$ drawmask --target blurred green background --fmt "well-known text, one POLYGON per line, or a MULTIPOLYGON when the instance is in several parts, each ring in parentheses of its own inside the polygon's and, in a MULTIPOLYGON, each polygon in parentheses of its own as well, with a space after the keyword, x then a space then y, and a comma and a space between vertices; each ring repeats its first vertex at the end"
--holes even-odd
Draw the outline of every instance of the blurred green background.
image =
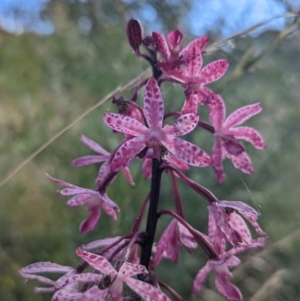
MULTIPOLYGON (((56 194, 57 186, 46 180, 45 173, 83 187, 93 188, 98 166, 76 168, 70 166, 70 161, 81 155, 93 153, 78 140, 82 133, 98 142, 108 150, 113 150, 121 140, 121 135, 111 135, 111 131, 102 123, 102 112, 115 110, 109 101, 88 115, 48 146, 9 180, 4 181, 12 171, 45 142, 68 125, 77 117, 118 86, 125 84, 148 67, 146 63, 135 57, 127 43, 125 31, 126 21, 132 16, 138 18, 144 25, 147 34, 156 29, 166 33, 175 28, 183 29, 186 44, 197 34, 210 34, 212 39, 210 45, 258 22, 288 10, 299 9, 285 1, 261 1, 267 3, 264 13, 255 13, 255 5, 250 1, 240 14, 242 4, 230 1, 210 1, 216 6, 209 6, 209 2, 163 0, 157 1, 72 1, 54 0, 50 1, 32 1, 32 7, 25 8, 17 0, 11 9, 16 27, 2 23, 0 33, 0 165, 2 185, 0 191, 0 300, 51 300, 51 295, 38 295, 33 292, 34 281, 26 282, 18 276, 18 269, 36 261, 50 261, 72 266, 79 262, 74 251, 76 247, 96 239, 124 234, 129 230, 141 204, 149 190, 150 182, 142 179, 140 162, 135 162, 131 168, 136 186, 131 188, 120 175, 107 192, 121 207, 118 221, 113 221, 103 214, 95 231, 84 235, 78 232, 79 223, 88 215, 85 207, 70 208, 65 205, 66 199, 56 194), (227 2, 228 16, 217 12, 217 7, 227 2), (276 2, 281 10, 270 14, 270 9, 275 7, 276 2), (37 13, 34 8, 38 5, 42 6, 37 13), (47 22, 41 25, 35 19, 47 22)), ((300 40, 299 23, 292 18, 282 18, 269 27, 264 27, 250 35, 238 36, 204 57, 206 63, 219 58, 227 58, 230 62, 230 69, 222 79, 212 86, 226 100, 228 113, 241 106, 261 101, 264 111, 246 123, 263 133, 267 145, 265 152, 254 150, 250 144, 245 145, 255 167, 254 175, 248 176, 233 168, 231 162, 225 160, 226 182, 222 185, 217 184, 211 168, 200 169, 190 168, 189 176, 212 191, 219 199, 244 201, 261 212, 260 224, 268 234, 268 241, 264 250, 254 250, 240 254, 243 264, 234 271, 233 282, 239 286, 246 300, 300 300, 300 264, 299 258, 300 244, 299 165, 300 141, 299 136, 300 92, 300 40)), ((186 299, 190 299, 193 278, 206 261, 205 254, 199 249, 191 254, 182 249, 180 263, 176 265, 165 260, 157 270, 160 279, 170 285, 186 299)), ((205 201, 180 182, 180 190, 187 219, 197 229, 207 232, 207 210, 205 201)), ((165 83, 162 88, 167 108, 174 111, 181 106, 183 99, 182 88, 165 83)), ((215 292, 214 275, 210 275, 202 292, 195 300, 224 300, 215 292)), ((164 175, 160 207, 173 208, 170 178, 164 175)), ((209 153, 212 146, 212 137, 204 131, 198 130, 190 138, 209 153)), ((159 226, 157 238, 170 219, 163 217, 159 226)), ((200 114, 202 119, 207 120, 207 110, 201 107, 200 114)))

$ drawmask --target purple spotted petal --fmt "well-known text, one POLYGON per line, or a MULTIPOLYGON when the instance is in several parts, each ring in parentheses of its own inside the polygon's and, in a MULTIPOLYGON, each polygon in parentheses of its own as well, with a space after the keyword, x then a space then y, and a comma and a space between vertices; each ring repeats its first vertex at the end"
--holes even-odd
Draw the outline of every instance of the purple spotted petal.
POLYGON ((99 144, 83 135, 81 135, 80 140, 85 144, 91 149, 96 152, 104 156, 108 156, 111 154, 108 152, 102 147, 99 144))
POLYGON ((210 102, 209 106, 210 110, 209 115, 210 120, 212 123, 215 129, 216 130, 221 129, 225 120, 226 112, 226 108, 223 100, 219 95, 215 94, 213 99, 210 102))
POLYGON ((147 127, 146 127, 141 123, 137 120, 130 117, 115 113, 104 113, 103 117, 103 121, 111 128, 116 131, 121 132, 128 135, 136 136, 140 136, 146 134, 148 131, 147 127))
POLYGON ((242 152, 242 153, 236 156, 226 153, 226 156, 230 159, 231 159, 233 164, 235 168, 239 169, 243 172, 249 174, 253 173, 253 171, 254 171, 252 162, 249 156, 246 152, 242 152))
POLYGON ((229 64, 229 62, 228 61, 224 59, 220 59, 212 62, 204 67, 201 71, 199 76, 200 77, 196 80, 203 85, 205 85, 213 82, 217 80, 223 76, 226 72, 228 68, 229 64))
POLYGON ((228 129, 232 127, 241 124, 250 118, 254 116, 262 111, 262 107, 261 103, 255 103, 257 104, 248 105, 240 108, 235 111, 229 115, 224 123, 223 127, 227 129, 228 129))
POLYGON ((202 285, 203 281, 204 281, 208 274, 211 270, 211 266, 209 262, 207 262, 207 264, 201 269, 200 270, 196 276, 193 282, 193 291, 192 296, 194 297, 200 292, 202 285))
POLYGON ((165 230, 157 244, 156 252, 155 257, 153 261, 153 266, 157 266, 160 262, 163 256, 164 255, 172 261, 177 263, 179 256, 179 229, 177 223, 177 222, 174 218, 165 230))
POLYGON ((99 220, 101 213, 99 207, 96 207, 92 209, 94 210, 90 210, 90 215, 81 223, 79 228, 81 233, 86 233, 91 231, 94 230, 99 220))
POLYGON ((109 275, 112 277, 118 273, 116 271, 107 259, 102 256, 91 253, 87 251, 82 250, 81 248, 77 248, 76 251, 77 255, 81 257, 83 259, 91 266, 105 275, 109 275))
POLYGON ((213 169, 218 181, 220 184, 224 181, 225 177, 225 173, 224 173, 222 164, 223 158, 223 152, 222 143, 220 139, 216 138, 214 142, 213 148, 212 151, 212 165, 213 169))
POLYGON ((259 149, 263 149, 265 148, 265 144, 264 140, 259 132, 254 129, 250 127, 239 127, 235 128, 231 128, 230 130, 230 133, 237 139, 243 139, 251 143, 255 148, 259 149))
POLYGON ((176 51, 179 47, 182 41, 183 37, 183 36, 182 32, 178 30, 175 30, 171 32, 167 35, 167 40, 172 51, 176 51))
POLYGON ((81 188, 77 186, 67 182, 60 180, 50 176, 50 175, 46 173, 46 177, 53 182, 59 185, 64 186, 66 187, 75 189, 76 188, 81 188))
POLYGON ((182 115, 184 115, 188 113, 196 113, 197 111, 198 95, 194 94, 188 94, 186 98, 183 106, 181 112, 182 115))
POLYGON ((142 166, 142 173, 144 178, 147 179, 151 178, 152 172, 152 160, 147 158, 145 159, 144 160, 142 166))
POLYGON ((145 88, 144 99, 144 114, 150 129, 159 129, 163 126, 162 125, 164 114, 164 104, 160 89, 158 85, 156 79, 152 78, 148 80, 148 81, 145 88))
POLYGON ((231 275, 231 274, 226 266, 220 266, 216 272, 216 276, 215 283, 218 290, 223 296, 229 300, 242 300, 242 295, 239 289, 234 285, 228 281, 228 279, 231 275), (226 269, 228 270, 226 272, 225 268, 226 269))
POLYGON ((144 149, 146 145, 146 141, 144 136, 139 136, 141 137, 135 137, 125 141, 116 151, 111 162, 111 171, 118 171, 123 169, 129 165, 132 162, 136 155, 144 149))
POLYGON ((126 278, 140 274, 148 273, 148 271, 146 267, 142 265, 129 263, 130 262, 124 262, 121 267, 119 271, 119 277, 120 279, 124 279, 125 282, 126 280, 126 278))
POLYGON ((68 266, 65 266, 50 262, 38 262, 29 265, 20 269, 20 272, 28 274, 39 273, 64 273, 72 270, 74 269, 68 266))
POLYGON ((84 166, 88 165, 102 162, 106 160, 107 158, 107 156, 91 155, 86 156, 80 157, 76 159, 71 162, 71 165, 76 166, 84 166))
POLYGON ((69 200, 67 201, 67 205, 70 206, 79 206, 83 204, 84 204, 90 200, 91 196, 91 194, 89 193, 85 194, 80 194, 73 197, 69 200))
POLYGON ((188 164, 194 166, 203 167, 207 166, 211 164, 211 160, 209 156, 201 149, 195 145, 187 141, 175 137, 169 136, 171 137, 166 137, 161 141, 164 146, 176 157, 188 164))
POLYGON ((148 301, 171 301, 168 297, 155 287, 145 282, 132 278, 128 277, 126 280, 127 285, 145 300, 148 301))
POLYGON ((195 129, 199 120, 199 115, 195 113, 190 113, 182 115, 176 120, 175 124, 170 125, 166 125, 163 129, 163 133, 166 135, 179 136, 184 135, 190 132, 195 129))
POLYGON ((159 51, 164 58, 165 60, 169 59, 170 55, 170 51, 168 45, 168 44, 163 34, 156 32, 152 32, 152 36, 158 51, 159 51))
POLYGON ((262 234, 260 235, 265 235, 265 233, 258 225, 256 221, 260 214, 254 209, 250 206, 242 202, 238 201, 220 201, 217 205, 224 208, 228 207, 238 211, 241 214, 250 222, 255 229, 257 233, 262 234))

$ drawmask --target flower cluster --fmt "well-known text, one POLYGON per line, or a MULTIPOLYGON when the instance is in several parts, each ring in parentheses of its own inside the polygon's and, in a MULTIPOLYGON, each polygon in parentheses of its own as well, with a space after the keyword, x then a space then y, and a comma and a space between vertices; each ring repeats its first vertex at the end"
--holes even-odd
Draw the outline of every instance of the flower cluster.
POLYGON ((112 185, 117 174, 122 171, 130 185, 135 185, 129 170, 131 163, 136 160, 142 161, 141 172, 146 179, 151 179, 151 190, 145 199, 129 233, 123 236, 97 240, 77 249, 76 253, 83 261, 76 267, 68 267, 49 262, 33 263, 21 269, 19 273, 24 279, 34 279, 48 286, 35 288, 37 292, 53 292, 52 301, 80 300, 91 301, 109 300, 120 301, 126 294, 126 300, 138 300, 165 301, 173 299, 183 300, 176 292, 165 283, 157 279, 155 272, 163 258, 178 262, 180 246, 184 246, 189 250, 201 246, 209 259, 205 266, 201 268, 195 277, 192 290, 194 296, 199 293, 203 282, 210 271, 214 271, 216 288, 227 300, 242 300, 242 295, 239 289, 229 281, 231 275, 229 268, 236 266, 241 262, 235 255, 245 250, 263 246, 265 241, 265 233, 257 223, 259 213, 248 205, 239 201, 220 200, 210 191, 184 174, 191 166, 202 168, 211 166, 219 183, 225 181, 225 173, 221 164, 225 158, 229 158, 235 167, 246 173, 253 173, 253 165, 240 139, 248 141, 257 149, 265 149, 265 143, 260 133, 250 127, 240 125, 261 111, 262 107, 260 103, 244 106, 230 114, 227 118, 224 99, 206 86, 222 77, 228 69, 229 61, 222 59, 212 62, 203 67, 203 56, 210 38, 202 37, 194 40, 185 47, 181 48, 183 34, 178 30, 171 31, 166 37, 157 31, 144 37, 142 27, 138 21, 131 19, 127 26, 127 35, 129 43, 137 56, 148 61, 153 69, 153 76, 135 87, 131 99, 127 100, 121 97, 112 101, 117 107, 119 113, 104 113, 103 122, 116 133, 123 133, 123 140, 117 148, 110 153, 95 142, 82 135, 80 140, 98 154, 80 157, 72 161, 72 166, 81 166, 102 163, 95 181, 95 189, 82 188, 47 175, 48 179, 65 188, 57 191, 60 195, 72 197, 66 203, 70 206, 86 205, 89 215, 80 225, 80 232, 84 233, 94 230, 98 223, 102 209, 115 220, 120 207, 108 197, 106 190, 108 186, 112 185), (208 202, 208 231, 207 235, 193 228, 184 217, 183 204, 177 184, 180 179, 208 202), (164 81, 180 85, 183 89, 182 108, 177 112, 165 112, 165 103, 160 86, 164 81), (159 195, 161 176, 165 173, 171 175, 175 210, 165 209, 158 211, 159 195), (179 137, 198 130, 203 130, 215 137, 210 155, 197 145, 179 137), (171 215, 173 219, 155 244, 154 240, 156 225, 161 216, 171 215), (204 106, 208 107, 210 124, 199 119, 198 111, 204 106), (55 281, 38 274, 50 272, 65 274, 55 281), (249 222, 260 237, 253 239, 244 218, 249 222), (148 204, 148 213, 145 231, 139 229, 148 204), (143 106, 138 105, 137 100, 139 91, 144 87, 143 106), (172 123, 167 123, 166 119, 171 116, 178 118, 172 123), (92 272, 85 271, 89 266, 93 268, 92 272), (97 249, 94 253, 89 253, 93 249, 97 249), (124 282, 128 288, 123 288, 124 282))

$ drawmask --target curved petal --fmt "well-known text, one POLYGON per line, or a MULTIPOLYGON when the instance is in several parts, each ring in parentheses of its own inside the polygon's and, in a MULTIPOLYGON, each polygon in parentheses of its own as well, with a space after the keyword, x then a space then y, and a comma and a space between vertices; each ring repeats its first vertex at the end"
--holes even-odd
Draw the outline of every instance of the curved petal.
POLYGON ((59 179, 52 177, 48 174, 47 173, 45 174, 48 179, 53 182, 59 185, 74 189, 75 188, 81 188, 77 186, 59 179))
POLYGON ((80 248, 76 248, 76 254, 83 259, 91 266, 105 275, 109 275, 113 278, 117 275, 116 271, 107 259, 102 256, 91 253, 80 248))
POLYGON ((172 51, 177 51, 177 50, 181 43, 183 38, 183 36, 182 32, 176 29, 177 30, 175 30, 171 32, 167 35, 167 40, 169 44, 172 51))
POLYGON ((169 124, 165 126, 162 130, 162 131, 165 135, 178 136, 184 135, 190 132, 195 129, 199 120, 199 115, 196 113, 189 113, 187 114, 181 115, 176 121, 175 123, 171 125, 169 124))
POLYGON ((250 118, 254 116, 262 111, 262 107, 261 103, 255 103, 255 104, 244 106, 238 109, 229 115, 224 123, 223 127, 227 129, 231 128, 232 127, 241 124, 250 118))
POLYGON ((252 238, 248 227, 244 220, 243 220, 241 216, 240 216, 234 212, 233 211, 230 215, 229 224, 232 229, 238 233, 241 238, 242 242, 243 243, 247 244, 251 243, 252 238))
POLYGON ((163 233, 157 244, 156 253, 155 252, 155 257, 152 263, 154 267, 158 265, 160 262, 163 256, 165 253, 167 258, 174 262, 177 262, 179 257, 179 229, 177 224, 177 220, 173 219, 163 233))
POLYGON ((216 138, 213 146, 211 158, 212 158, 212 166, 215 174, 219 183, 221 184, 225 179, 225 173, 224 173, 222 164, 223 158, 223 152, 222 143, 220 139, 216 138))
POLYGON ((201 67, 203 63, 202 53, 200 49, 195 46, 196 47, 190 47, 188 51, 184 52, 183 51, 179 54, 182 56, 182 60, 184 61, 183 73, 186 79, 185 81, 186 83, 193 80, 193 79, 198 78, 201 67))
POLYGON ((238 155, 245 151, 245 149, 243 145, 238 141, 237 141, 233 135, 229 134, 220 134, 220 138, 222 139, 222 145, 225 149, 226 151, 232 155, 238 155))
POLYGON ((71 165, 74 166, 84 166, 96 163, 99 163, 105 161, 107 158, 107 156, 91 155, 87 155, 89 156, 83 156, 76 159, 72 161, 71 160, 71 165))
POLYGON ((230 133, 237 139, 241 139, 245 140, 249 142, 256 148, 261 150, 265 148, 265 144, 264 140, 259 132, 254 129, 250 127, 239 127, 235 128, 231 128, 230 130, 230 133))
POLYGON ((210 100, 209 107, 210 111, 209 112, 209 117, 216 131, 222 128, 225 119, 226 111, 225 103, 224 102, 220 95, 216 94, 215 94, 213 98, 213 99, 210 100))
POLYGON ((196 113, 197 111, 197 100, 198 98, 196 94, 192 93, 192 94, 187 95, 183 106, 181 110, 181 114, 184 115, 188 113, 196 113))
POLYGON ((181 160, 170 154, 168 154, 165 158, 168 163, 171 164, 176 167, 182 170, 189 170, 189 166, 184 162, 181 160))
POLYGON ((104 210, 106 213, 108 215, 114 219, 117 219, 116 211, 114 210, 117 210, 108 205, 107 205, 104 201, 101 205, 104 210))
POLYGON ((151 178, 152 172, 152 160, 148 158, 146 158, 143 160, 142 169, 143 176, 146 180, 147 179, 151 178))
POLYGON ((234 285, 228 281, 228 275, 224 273, 218 273, 216 278, 215 281, 216 286, 218 290, 223 296, 229 300, 242 300, 242 295, 239 289, 234 285))
POLYGON ((211 164, 211 158, 201 149, 197 146, 189 142, 175 137, 170 136, 166 136, 161 142, 173 155, 188 164, 194 166, 203 167, 207 166, 211 164))
POLYGON ((134 186, 135 184, 135 183, 132 176, 130 171, 128 167, 126 167, 123 169, 123 173, 126 180, 130 185, 134 186))
POLYGON ((89 193, 87 194, 80 194, 73 197, 67 201, 67 205, 70 206, 79 206, 83 204, 84 204, 90 200, 91 196, 91 194, 89 193))
POLYGON ((190 50, 191 49, 195 47, 197 48, 203 53, 209 41, 210 37, 208 36, 205 36, 195 39, 186 46, 180 53, 181 56, 185 56, 190 50))
POLYGON ((167 41, 166 40, 163 34, 156 32, 152 32, 152 36, 155 43, 157 49, 161 54, 164 58, 166 60, 168 60, 170 57, 170 52, 167 41))
POLYGON ((130 117, 115 113, 104 113, 103 117, 103 121, 111 128, 116 131, 120 132, 134 136, 141 136, 146 134, 146 133, 150 130, 137 120, 130 117))
POLYGON ((143 281, 128 277, 126 280, 127 285, 145 300, 148 301, 171 301, 168 297, 155 287, 143 281))
POLYGON ((205 85, 213 82, 217 80, 223 76, 226 72, 228 68, 229 64, 229 62, 228 61, 224 59, 220 59, 212 62, 205 66, 201 71, 197 80, 198 83, 201 83, 201 85, 205 85))
POLYGON ((208 261, 205 266, 201 269, 200 270, 196 276, 193 282, 193 291, 192 296, 194 297, 200 292, 203 281, 204 281, 208 274, 211 270, 211 266, 209 262, 210 261, 208 261))
POLYGON ((260 235, 265 235, 265 233, 259 226, 256 221, 260 214, 254 209, 250 206, 242 202, 238 201, 220 201, 218 204, 219 206, 224 207, 228 207, 238 211, 241 214, 250 222, 255 229, 257 233, 262 234, 260 235))
POLYGON ((94 141, 88 138, 85 135, 81 135, 80 140, 91 149, 100 154, 104 156, 108 156, 111 154, 107 151, 97 143, 94 141))
POLYGON ((90 211, 90 214, 87 219, 86 219, 80 224, 80 228, 79 228, 81 233, 86 233, 91 231, 94 230, 97 224, 100 217, 101 213, 99 209, 99 207, 97 207, 90 211))
POLYGON ((34 263, 20 269, 19 272, 23 274, 42 273, 64 273, 73 270, 73 268, 68 266, 65 266, 50 262, 36 262, 38 263, 34 263))
MULTIPOLYGON (((99 187, 103 184, 103 182, 108 175, 109 175, 111 167, 111 163, 109 159, 107 159, 101 166, 98 172, 98 175, 96 181, 96 186, 99 187)), ((113 180, 112 181, 113 183, 113 180)))
POLYGON ((253 173, 253 171, 254 171, 252 162, 250 158, 246 152, 242 152, 241 154, 235 156, 228 153, 226 153, 226 156, 230 159, 231 159, 233 164, 235 168, 239 169, 243 172, 249 174, 253 173))
POLYGON ((144 137, 135 137, 128 140, 127 140, 118 148, 113 156, 111 163, 111 171, 115 172, 123 169, 129 165, 133 160, 137 154, 145 148, 146 144, 144 137))
POLYGON ((212 206, 208 206, 208 213, 209 211, 208 220, 208 231, 209 239, 213 246, 217 252, 217 253, 222 254, 225 252, 226 243, 224 237, 224 236, 218 227, 214 216, 215 212, 211 207, 212 206))
POLYGON ((148 271, 146 267, 142 265, 138 264, 128 263, 130 262, 124 262, 121 267, 118 273, 119 275, 118 279, 119 278, 124 280, 122 281, 126 281, 126 278, 131 276, 135 276, 135 275, 147 273, 148 275, 148 271))
POLYGON ((161 92, 156 80, 154 78, 150 78, 152 79, 149 79, 146 85, 144 96, 144 114, 150 129, 158 129, 162 128, 162 124, 164 115, 164 104, 161 92))
POLYGON ((58 193, 62 195, 69 195, 84 194, 82 193, 89 194, 97 194, 97 192, 89 189, 81 188, 64 188, 66 189, 57 190, 58 193))

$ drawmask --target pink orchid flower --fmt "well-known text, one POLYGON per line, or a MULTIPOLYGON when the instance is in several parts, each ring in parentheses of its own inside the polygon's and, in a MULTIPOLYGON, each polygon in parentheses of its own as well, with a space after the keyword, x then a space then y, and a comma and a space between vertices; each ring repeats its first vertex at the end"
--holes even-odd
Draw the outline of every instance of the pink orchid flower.
POLYGON ((166 39, 163 34, 157 32, 153 32, 152 35, 154 41, 158 52, 161 54, 165 61, 157 63, 160 69, 165 70, 172 70, 176 69, 182 65, 188 63, 192 59, 191 55, 193 47, 199 49, 199 53, 203 53, 206 46, 209 40, 209 36, 206 36, 196 39, 190 43, 183 49, 181 51, 180 45, 183 38, 183 34, 178 30, 174 30, 168 34, 166 39))
POLYGON ((192 131, 197 125, 199 118, 197 113, 191 113, 180 116, 174 124, 162 127, 164 114, 164 104, 160 90, 156 80, 153 78, 147 81, 144 98, 144 113, 148 127, 137 120, 120 114, 108 113, 104 113, 104 121, 108 126, 117 131, 134 136, 133 138, 125 140, 116 151, 111 161, 111 171, 117 171, 122 170, 130 164, 137 154, 141 152, 145 147, 149 148, 148 154, 152 158, 160 159, 160 145, 162 144, 177 158, 190 165, 201 167, 206 166, 210 164, 210 157, 201 149, 197 146, 187 141, 175 137, 184 135, 192 131))
POLYGON ((95 286, 91 288, 83 293, 78 290, 79 283, 98 283, 102 280, 103 276, 98 274, 92 273, 87 273, 77 274, 76 270, 72 268, 67 266, 63 266, 55 263, 49 262, 36 262, 38 263, 31 264, 19 270, 20 276, 26 279, 35 280, 44 284, 48 286, 44 287, 36 287, 35 290, 38 293, 44 293, 55 292, 51 300, 54 301, 79 301, 83 300, 88 301, 105 300, 100 298, 99 299, 100 295, 95 286), (39 274, 41 273, 64 273, 64 275, 55 281, 39 274))
POLYGON ((124 282, 134 291, 145 300, 158 301, 171 301, 168 297, 155 287, 145 282, 144 282, 132 277, 141 274, 148 273, 148 272, 145 266, 126 262, 123 263, 118 272, 115 269, 106 258, 83 250, 77 247, 76 254, 85 260, 89 265, 101 273, 108 276, 110 280, 111 284, 107 289, 103 290, 103 296, 111 298, 110 300, 115 301, 122 300, 123 284, 124 282))
MULTIPOLYGON (((239 289, 228 280, 232 275, 228 268, 230 267, 234 267, 240 264, 240 259, 237 257, 235 255, 250 248, 254 248, 261 247, 265 244, 265 238, 260 238, 252 240, 251 244, 240 246, 233 248, 226 252, 219 253, 218 258, 214 259, 210 259, 202 269, 200 269, 195 278, 193 284, 193 296, 195 296, 201 291, 202 284, 209 273, 212 269, 216 275, 215 283, 218 290, 226 299, 231 300, 242 300, 242 295, 239 289)), ((225 250, 225 242, 223 239, 223 245, 221 249, 225 250)), ((211 240, 211 236, 208 238, 211 240)))
POLYGON ((162 257, 167 258, 174 262, 177 262, 179 258, 179 252, 180 244, 184 245, 189 249, 194 249, 197 247, 197 243, 195 239, 191 233, 179 222, 174 218, 163 233, 155 248, 155 257, 152 263, 153 267, 157 266, 161 261, 162 257))
POLYGON ((198 44, 192 44, 184 50, 184 54, 180 55, 191 58, 177 68, 165 68, 162 66, 161 68, 165 75, 166 75, 182 84, 185 90, 186 99, 182 110, 182 114, 193 112, 197 109, 197 103, 206 106, 214 93, 208 88, 204 86, 218 80, 224 75, 228 68, 229 64, 227 60, 223 59, 217 60, 210 63, 201 70, 203 59, 202 55, 203 49, 196 46, 198 44))
POLYGON ((67 203, 68 206, 79 206, 87 203, 87 208, 90 213, 89 217, 82 222, 80 226, 80 231, 84 233, 87 232, 92 231, 96 226, 100 217, 100 207, 111 217, 116 220, 117 216, 115 211, 119 211, 119 207, 110 199, 106 193, 100 193, 96 191, 89 189, 82 188, 64 181, 54 178, 46 174, 47 178, 53 182, 60 185, 67 187, 67 188, 58 191, 59 194, 64 195, 69 195, 73 196, 67 203))
POLYGON ((224 241, 226 240, 231 243, 235 247, 246 245, 251 245, 253 242, 250 231, 244 220, 235 211, 241 214, 244 218, 248 220, 258 234, 263 235, 267 234, 260 228, 256 220, 259 216, 258 212, 248 205, 242 202, 238 201, 221 201, 212 203, 208 206, 209 214, 209 238, 218 253, 223 253, 225 246, 224 241))
POLYGON ((219 95, 215 95, 213 100, 210 103, 210 112, 209 116, 215 130, 215 138, 212 153, 212 159, 213 161, 212 166, 219 183, 223 183, 225 176, 222 165, 222 161, 224 160, 225 156, 232 160, 235 167, 248 174, 253 172, 253 166, 250 158, 244 150, 243 145, 236 139, 242 139, 248 141, 256 148, 261 150, 265 148, 264 140, 259 132, 252 128, 243 126, 236 127, 263 110, 260 103, 245 106, 238 109, 232 113, 225 119, 226 113, 225 105, 223 100, 219 95))
MULTIPOLYGON (((100 168, 98 174, 98 178, 97 176, 96 183, 97 187, 99 187, 103 182, 106 177, 110 172, 110 160, 112 155, 108 152, 96 142, 88 138, 83 135, 81 135, 80 140, 91 149, 97 153, 101 154, 99 155, 93 155, 83 156, 76 159, 71 162, 71 165, 76 166, 84 166, 96 163, 104 162, 100 168)), ((134 185, 136 185, 135 184, 131 175, 129 168, 124 168, 123 171, 126 180, 127 180, 129 184, 134 185)))
POLYGON ((228 280, 232 275, 228 268, 228 267, 232 267, 237 266, 241 261, 236 257, 226 253, 225 253, 217 259, 210 259, 203 268, 199 271, 194 280, 193 285, 193 296, 197 295, 201 289, 203 282, 211 270, 215 271, 216 276, 215 283, 218 290, 226 299, 231 300, 242 300, 242 295, 239 289, 228 280))

